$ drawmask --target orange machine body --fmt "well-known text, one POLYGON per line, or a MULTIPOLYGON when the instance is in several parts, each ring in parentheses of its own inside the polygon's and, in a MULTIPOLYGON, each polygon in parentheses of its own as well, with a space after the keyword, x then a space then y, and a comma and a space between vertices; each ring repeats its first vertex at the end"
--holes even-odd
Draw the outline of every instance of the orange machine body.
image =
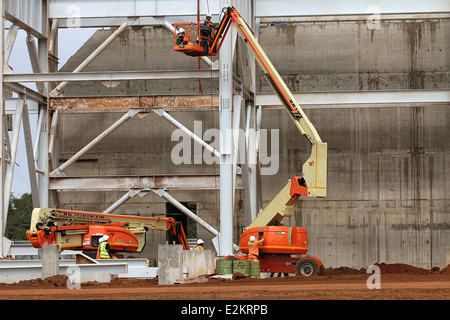
POLYGON ((120 226, 122 223, 114 225, 84 225, 62 226, 55 226, 50 228, 50 230, 38 230, 35 236, 31 236, 29 230, 27 232, 27 238, 35 248, 39 248, 47 244, 60 244, 60 250, 96 250, 99 245, 99 239, 104 235, 109 235, 108 243, 110 244, 110 249, 117 251, 135 252, 139 245, 137 237, 130 231, 120 226))
POLYGON ((254 236, 257 238, 264 238, 263 244, 260 247, 261 253, 280 254, 306 254, 308 250, 308 236, 307 229, 299 227, 271 226, 266 226, 264 227, 256 227, 247 229, 241 236, 239 244, 240 250, 243 254, 248 254, 248 244, 250 236, 254 236))

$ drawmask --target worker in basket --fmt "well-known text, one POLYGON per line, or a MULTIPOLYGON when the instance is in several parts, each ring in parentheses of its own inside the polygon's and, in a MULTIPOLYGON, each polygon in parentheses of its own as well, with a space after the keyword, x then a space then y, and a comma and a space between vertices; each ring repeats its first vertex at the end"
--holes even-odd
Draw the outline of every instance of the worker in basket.
POLYGON ((204 250, 203 244, 204 246, 204 241, 202 239, 198 239, 197 242, 197 246, 193 249, 196 250, 204 250))
POLYGON ((213 24, 211 21, 211 16, 207 15, 205 20, 201 23, 200 28, 200 32, 201 40, 200 45, 204 48, 204 52, 205 54, 208 52, 211 40, 213 40, 211 38, 212 32, 214 28, 213 24))
POLYGON ((110 246, 108 242, 109 238, 109 236, 108 235, 104 235, 99 241, 100 243, 97 256, 100 259, 111 259, 112 257, 112 255, 110 251, 110 246))
POLYGON ((248 244, 248 260, 258 260, 260 256, 260 248, 259 248, 263 243, 264 238, 257 240, 255 236, 251 235, 253 236, 250 236, 248 244))
POLYGON ((181 27, 177 29, 176 33, 177 35, 176 40, 176 44, 179 45, 183 44, 187 44, 186 38, 185 40, 184 37, 186 34, 185 29, 181 27))

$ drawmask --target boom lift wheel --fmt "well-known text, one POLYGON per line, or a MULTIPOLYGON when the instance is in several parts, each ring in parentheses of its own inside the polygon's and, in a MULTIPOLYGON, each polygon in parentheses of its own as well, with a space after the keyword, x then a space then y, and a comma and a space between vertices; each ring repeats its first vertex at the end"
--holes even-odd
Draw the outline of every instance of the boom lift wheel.
POLYGON ((301 259, 300 259, 296 266, 295 270, 297 275, 302 275, 308 277, 313 275, 317 275, 319 271, 319 265, 314 259, 306 257, 301 259))

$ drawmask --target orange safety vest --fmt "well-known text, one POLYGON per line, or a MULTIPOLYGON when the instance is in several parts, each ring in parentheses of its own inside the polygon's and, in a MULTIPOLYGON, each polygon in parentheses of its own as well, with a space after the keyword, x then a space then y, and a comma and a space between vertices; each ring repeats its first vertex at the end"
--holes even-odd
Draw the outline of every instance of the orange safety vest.
POLYGON ((256 242, 249 242, 248 245, 248 249, 249 251, 248 256, 248 260, 258 260, 259 256, 259 246, 262 245, 263 241, 263 239, 259 240, 254 241, 256 242))
POLYGON ((199 245, 195 247, 194 250, 204 250, 203 246, 199 245))

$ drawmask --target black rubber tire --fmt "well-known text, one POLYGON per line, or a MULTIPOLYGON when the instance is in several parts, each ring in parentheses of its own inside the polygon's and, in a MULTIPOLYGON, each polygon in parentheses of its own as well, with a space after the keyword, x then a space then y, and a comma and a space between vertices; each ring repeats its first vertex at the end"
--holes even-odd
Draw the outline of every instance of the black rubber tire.
POLYGON ((313 259, 308 257, 306 257, 301 259, 297 262, 295 270, 297 275, 302 275, 306 277, 317 275, 319 271, 319 266, 316 260, 313 259))

